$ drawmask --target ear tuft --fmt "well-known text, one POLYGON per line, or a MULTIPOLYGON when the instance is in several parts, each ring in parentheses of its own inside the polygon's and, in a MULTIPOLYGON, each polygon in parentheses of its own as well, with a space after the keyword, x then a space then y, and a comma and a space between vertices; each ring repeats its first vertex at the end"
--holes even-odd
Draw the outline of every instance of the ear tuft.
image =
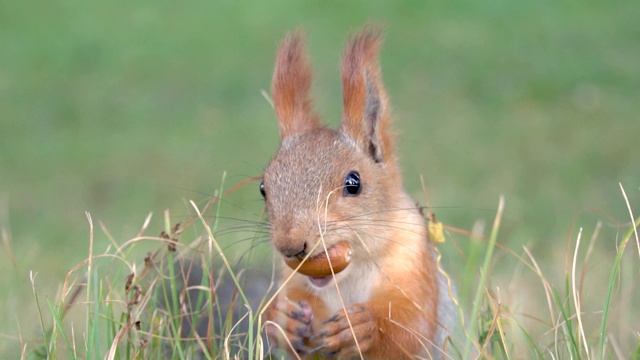
POLYGON ((318 117, 312 113, 312 104, 309 95, 312 79, 312 73, 310 63, 306 54, 303 35, 299 30, 288 34, 279 46, 272 81, 272 96, 275 110, 278 120, 282 139, 293 135, 311 130, 320 127, 318 117))
POLYGON ((378 58, 381 40, 381 33, 379 29, 368 26, 354 37, 346 46, 343 58, 342 67, 343 101, 343 115, 341 127, 341 132, 351 139, 362 150, 369 154, 375 162, 389 164, 393 161, 392 148, 393 137, 389 128, 391 119, 388 104, 387 94, 384 88, 378 58))

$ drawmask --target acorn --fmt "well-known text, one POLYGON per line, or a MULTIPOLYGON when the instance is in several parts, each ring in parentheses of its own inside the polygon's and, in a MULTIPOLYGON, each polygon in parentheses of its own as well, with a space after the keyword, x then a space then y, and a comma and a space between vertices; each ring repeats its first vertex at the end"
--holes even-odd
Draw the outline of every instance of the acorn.
POLYGON ((291 268, 303 275, 313 277, 321 277, 332 276, 331 267, 333 267, 333 272, 336 274, 344 270, 349 265, 351 257, 351 248, 347 241, 341 241, 328 248, 326 252, 322 252, 314 256, 307 259, 294 257, 289 258, 285 258, 285 263, 291 268), (332 261, 330 266, 329 259, 332 261))

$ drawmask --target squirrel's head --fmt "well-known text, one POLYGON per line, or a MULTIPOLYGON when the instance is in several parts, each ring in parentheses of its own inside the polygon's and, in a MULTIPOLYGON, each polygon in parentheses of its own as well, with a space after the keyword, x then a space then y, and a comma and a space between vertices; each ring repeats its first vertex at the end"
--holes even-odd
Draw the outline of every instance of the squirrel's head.
POLYGON ((343 107, 341 124, 338 130, 330 129, 320 124, 318 116, 313 113, 309 92, 312 80, 311 68, 305 52, 303 39, 300 33, 289 34, 279 46, 272 85, 272 95, 281 135, 281 147, 264 172, 264 178, 260 188, 265 198, 273 246, 285 257, 301 256, 322 251, 323 245, 316 246, 322 237, 327 247, 341 240, 348 240, 354 251, 354 262, 360 254, 384 251, 385 235, 402 215, 398 213, 413 205, 402 189, 401 179, 394 156, 393 135, 389 127, 391 119, 387 96, 382 82, 378 56, 380 41, 379 31, 366 29, 347 43, 342 62, 343 107))

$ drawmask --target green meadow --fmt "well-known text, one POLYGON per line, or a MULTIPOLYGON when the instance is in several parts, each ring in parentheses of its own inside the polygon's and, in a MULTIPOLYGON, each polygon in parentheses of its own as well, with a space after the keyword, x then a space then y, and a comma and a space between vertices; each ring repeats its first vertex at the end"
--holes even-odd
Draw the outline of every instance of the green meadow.
MULTIPOLYGON (((212 197, 260 173, 279 146, 278 128, 268 97, 277 44, 288 30, 303 28, 316 75, 313 90, 317 112, 334 127, 339 122, 342 105, 339 66, 342 49, 349 35, 368 23, 384 25, 385 33, 381 57, 383 75, 395 116, 398 149, 407 191, 446 225, 446 241, 439 245, 446 269, 457 283, 460 301, 473 342, 489 344, 480 351, 487 358, 640 358, 640 243, 631 229, 640 212, 640 6, 636 1, 484 1, 400 2, 369 1, 243 2, 221 1, 0 1, 0 225, 3 247, 0 256, 0 354, 7 358, 40 358, 56 313, 68 272, 92 254, 112 253, 116 247, 137 236, 148 214, 154 213, 145 231, 150 237, 195 215, 189 199, 202 206, 212 197), (492 231, 498 229, 494 254, 484 263, 492 231), (498 228, 493 225, 501 195, 505 203, 498 228)), ((231 262, 242 257, 267 267, 272 258, 267 238, 251 235, 264 220, 257 181, 229 193, 205 217, 231 262)), ((60 336, 50 358, 98 358, 107 354, 108 346, 84 356, 85 305, 79 302, 80 314, 60 320, 62 329, 77 320, 75 354, 60 336)), ((132 264, 142 264, 146 253, 162 246, 148 240, 123 256, 132 264)), ((188 243, 197 238, 201 230, 184 231, 180 240, 188 243)), ((121 288, 127 273, 109 280, 121 288)), ((101 258, 102 269, 113 265, 101 258)))

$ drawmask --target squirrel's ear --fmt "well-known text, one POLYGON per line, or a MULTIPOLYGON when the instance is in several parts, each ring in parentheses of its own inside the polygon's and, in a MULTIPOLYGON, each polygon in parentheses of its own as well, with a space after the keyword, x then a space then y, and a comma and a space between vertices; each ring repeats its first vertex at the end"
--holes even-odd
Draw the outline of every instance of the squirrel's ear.
POLYGON ((386 92, 383 85, 378 57, 380 44, 380 31, 372 28, 365 28, 362 32, 356 35, 347 45, 343 56, 342 69, 343 101, 343 115, 340 131, 356 143, 356 145, 371 156, 373 160, 379 163, 388 163, 393 161, 393 135, 389 127, 391 119, 386 92))
POLYGON ((280 45, 278 50, 272 82, 272 97, 282 139, 286 137, 311 130, 319 127, 318 117, 312 113, 311 104, 309 93, 312 80, 312 73, 310 64, 305 51, 303 35, 297 31, 287 35, 280 45))

